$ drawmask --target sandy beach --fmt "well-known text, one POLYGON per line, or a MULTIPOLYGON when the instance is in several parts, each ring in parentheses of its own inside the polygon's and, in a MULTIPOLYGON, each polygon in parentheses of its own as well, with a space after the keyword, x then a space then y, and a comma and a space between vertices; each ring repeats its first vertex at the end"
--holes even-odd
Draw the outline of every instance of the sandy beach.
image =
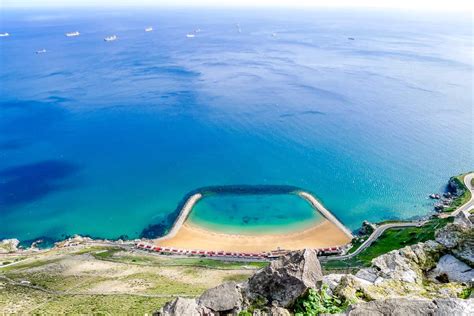
POLYGON ((186 249, 200 249, 202 250, 252 252, 269 251, 279 249, 294 250, 306 248, 316 248, 338 246, 347 244, 351 239, 334 224, 327 220, 324 220, 313 227, 297 232, 280 234, 250 235, 224 234, 211 231, 187 222, 184 223, 174 237, 164 240, 157 240, 156 245, 186 249))

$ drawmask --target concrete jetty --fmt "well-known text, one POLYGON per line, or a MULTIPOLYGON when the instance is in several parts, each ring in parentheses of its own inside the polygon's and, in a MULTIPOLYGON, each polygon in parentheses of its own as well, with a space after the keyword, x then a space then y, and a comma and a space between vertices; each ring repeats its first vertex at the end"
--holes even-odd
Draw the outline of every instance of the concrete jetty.
POLYGON ((185 203, 178 216, 171 229, 168 234, 160 238, 157 238, 156 241, 161 241, 169 239, 174 237, 177 233, 188 217, 195 204, 204 196, 200 193, 196 193, 196 194, 191 195, 185 203))
POLYGON ((323 206, 323 204, 318 201, 313 195, 309 193, 304 191, 299 191, 298 195, 308 201, 321 215, 334 224, 350 238, 352 239, 354 237, 349 229, 344 226, 330 211, 323 206))
POLYGON ((197 190, 187 196, 189 196, 183 205, 171 229, 168 234, 154 240, 159 244, 164 241, 168 241, 175 238, 182 227, 188 218, 190 213, 197 202, 208 194, 257 194, 288 194, 297 195, 309 202, 313 209, 319 213, 328 221, 335 226, 334 229, 338 229, 343 233, 338 236, 346 236, 349 240, 352 240, 353 236, 350 230, 346 227, 327 209, 310 193, 295 187, 283 186, 228 186, 221 187, 208 187, 197 190))

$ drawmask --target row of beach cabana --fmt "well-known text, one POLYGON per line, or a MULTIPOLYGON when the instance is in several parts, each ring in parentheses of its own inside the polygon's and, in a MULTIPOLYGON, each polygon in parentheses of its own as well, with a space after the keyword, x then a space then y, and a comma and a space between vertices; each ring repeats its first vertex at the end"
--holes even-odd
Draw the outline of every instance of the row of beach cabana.
MULTIPOLYGON (((283 250, 279 250, 267 252, 253 253, 240 252, 218 251, 194 250, 181 249, 170 247, 162 247, 151 244, 143 243, 136 244, 136 248, 142 250, 159 253, 159 254, 192 256, 215 257, 240 258, 251 259, 273 259, 285 255, 288 251, 283 250)), ((325 248, 321 248, 315 249, 319 255, 334 255, 342 253, 343 249, 340 247, 329 247, 325 248)))

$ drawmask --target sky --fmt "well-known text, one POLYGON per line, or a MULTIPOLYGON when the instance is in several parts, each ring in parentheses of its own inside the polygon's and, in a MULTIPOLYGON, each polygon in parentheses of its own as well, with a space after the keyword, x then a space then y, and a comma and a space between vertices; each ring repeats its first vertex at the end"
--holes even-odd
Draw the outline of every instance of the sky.
POLYGON ((474 0, 226 0, 126 0, 0 0, 0 8, 19 7, 27 8, 30 7, 63 7, 86 6, 108 6, 112 7, 125 6, 148 6, 152 5, 157 6, 218 6, 222 7, 237 6, 261 6, 276 7, 280 6, 297 7, 359 7, 388 8, 426 10, 472 11, 474 7, 474 0))

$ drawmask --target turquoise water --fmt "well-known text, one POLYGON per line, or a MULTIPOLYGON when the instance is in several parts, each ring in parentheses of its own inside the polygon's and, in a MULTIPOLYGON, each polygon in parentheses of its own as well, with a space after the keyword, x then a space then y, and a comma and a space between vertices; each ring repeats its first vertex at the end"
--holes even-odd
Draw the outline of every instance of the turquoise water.
MULTIPOLYGON (((443 189, 450 176, 474 169, 472 123, 472 32, 470 16, 349 11, 233 11, 170 9, 166 10, 92 11, 1 11, 0 32, 9 32, 12 36, 0 38, 0 237, 16 237, 25 241, 42 237, 54 239, 77 233, 110 238, 160 235, 169 228, 184 197, 197 188, 210 185, 263 184, 295 185, 313 193, 350 228, 355 229, 366 219, 373 221, 418 216, 430 211, 432 206, 426 195, 443 189), (105 44, 103 37, 117 33, 119 40, 105 44), (81 31, 78 38, 65 38, 64 32, 81 31), (184 35, 198 28, 202 30, 192 40, 184 35), (155 32, 142 32, 147 25, 154 26, 155 32), (33 52, 44 48, 48 53, 37 55, 33 52), (240 24, 242 32, 237 32, 236 23, 240 24)), ((246 207, 234 209, 226 207, 225 212, 246 212, 246 207)), ((254 217, 268 218, 268 212, 261 210, 254 217)), ((286 205, 275 203, 282 212, 286 205)))
POLYGON ((308 228, 322 221, 323 217, 305 200, 298 196, 293 194, 277 195, 263 194, 265 195, 240 195, 231 194, 227 195, 216 195, 206 196, 199 201, 194 207, 188 219, 191 223, 211 230, 225 233, 240 234, 279 233, 298 230, 308 228))

